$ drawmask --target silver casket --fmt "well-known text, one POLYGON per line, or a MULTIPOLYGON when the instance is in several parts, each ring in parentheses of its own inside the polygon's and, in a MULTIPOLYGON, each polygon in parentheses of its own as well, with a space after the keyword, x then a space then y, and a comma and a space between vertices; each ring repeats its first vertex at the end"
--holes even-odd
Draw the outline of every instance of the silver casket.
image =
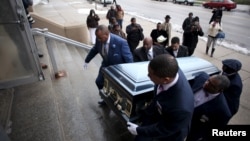
MULTIPOLYGON (((149 61, 144 61, 146 62, 141 62, 121 64, 110 66, 102 70, 104 77, 104 88, 100 92, 101 97, 102 97, 112 111, 125 122, 128 121, 137 121, 140 116, 140 111, 143 110, 153 97, 154 84, 148 76, 148 65, 149 61)), ((189 57, 177 58, 178 64, 184 73, 187 79, 191 82, 197 73, 203 71, 211 75, 220 73, 219 69, 211 63, 203 59, 196 57, 189 57)))

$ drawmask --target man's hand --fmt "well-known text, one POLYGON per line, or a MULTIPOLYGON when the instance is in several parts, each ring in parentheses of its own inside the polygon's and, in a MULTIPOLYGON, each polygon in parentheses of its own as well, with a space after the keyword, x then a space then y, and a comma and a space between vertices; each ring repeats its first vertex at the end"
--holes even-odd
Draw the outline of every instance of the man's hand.
POLYGON ((84 63, 83 67, 85 71, 87 69, 88 65, 88 63, 84 63))
POLYGON ((127 128, 131 134, 136 135, 137 135, 137 133, 136 128, 139 126, 135 124, 130 122, 127 122, 127 128))

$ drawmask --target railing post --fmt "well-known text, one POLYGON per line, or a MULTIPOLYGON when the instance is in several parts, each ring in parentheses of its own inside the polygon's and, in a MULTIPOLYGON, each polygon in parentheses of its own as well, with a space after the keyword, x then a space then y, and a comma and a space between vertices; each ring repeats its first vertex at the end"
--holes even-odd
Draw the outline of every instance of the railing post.
MULTIPOLYGON (((51 62, 53 70, 55 74, 55 78, 57 78, 61 77, 66 76, 66 72, 64 71, 58 71, 57 65, 56 62, 54 53, 52 47, 50 38, 45 36, 46 45, 47 45, 48 52, 51 62)), ((44 29, 43 32, 47 33, 48 31, 48 29, 44 29)))

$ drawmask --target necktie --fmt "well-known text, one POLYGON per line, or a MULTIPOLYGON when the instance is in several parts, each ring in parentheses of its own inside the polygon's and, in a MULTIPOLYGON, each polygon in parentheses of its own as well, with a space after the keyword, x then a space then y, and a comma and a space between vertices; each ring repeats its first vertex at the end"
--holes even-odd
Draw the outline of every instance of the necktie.
POLYGON ((147 55, 148 59, 148 60, 152 60, 153 58, 150 52, 149 51, 147 55))
POLYGON ((159 85, 158 87, 157 94, 158 94, 164 90, 164 89, 163 85, 159 85))
POLYGON ((106 43, 105 43, 103 44, 102 45, 102 53, 104 57, 107 57, 107 53, 108 55, 106 47, 106 43))

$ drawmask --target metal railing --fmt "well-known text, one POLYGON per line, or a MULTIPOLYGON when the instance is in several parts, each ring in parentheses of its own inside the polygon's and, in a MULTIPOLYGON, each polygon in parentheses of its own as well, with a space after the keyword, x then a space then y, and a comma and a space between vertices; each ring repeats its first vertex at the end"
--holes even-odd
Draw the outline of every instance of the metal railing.
POLYGON ((67 44, 70 45, 81 48, 89 50, 91 49, 91 46, 88 45, 71 39, 64 37, 50 32, 49 33, 47 28, 43 29, 36 28, 32 28, 32 34, 35 35, 39 35, 44 37, 46 42, 46 47, 47 45, 48 52, 51 62, 52 67, 55 73, 55 76, 56 78, 62 76, 63 71, 59 71, 57 67, 57 65, 54 53, 52 47, 52 42, 50 41, 54 40, 62 42, 67 44))

